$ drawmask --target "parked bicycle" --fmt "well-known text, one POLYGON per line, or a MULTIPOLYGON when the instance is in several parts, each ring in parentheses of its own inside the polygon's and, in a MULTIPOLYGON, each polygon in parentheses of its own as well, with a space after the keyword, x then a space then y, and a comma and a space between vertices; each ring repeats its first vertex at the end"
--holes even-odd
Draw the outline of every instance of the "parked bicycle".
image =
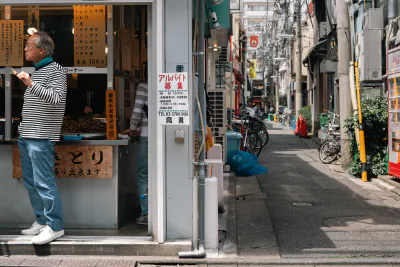
POLYGON ((319 147, 319 157, 321 161, 325 164, 330 164, 340 158, 341 154, 340 153, 341 149, 340 138, 340 126, 337 122, 339 115, 335 113, 329 111, 325 111, 329 117, 329 121, 326 135, 319 147))
MULTIPOLYGON (((247 152, 251 153, 257 156, 261 153, 263 147, 267 144, 269 140, 269 136, 266 127, 263 122, 259 119, 251 117, 248 112, 244 112, 244 115, 235 118, 231 129, 241 133, 242 127, 244 127, 243 142, 243 150, 247 152)), ((229 111, 228 114, 230 116, 229 111)))

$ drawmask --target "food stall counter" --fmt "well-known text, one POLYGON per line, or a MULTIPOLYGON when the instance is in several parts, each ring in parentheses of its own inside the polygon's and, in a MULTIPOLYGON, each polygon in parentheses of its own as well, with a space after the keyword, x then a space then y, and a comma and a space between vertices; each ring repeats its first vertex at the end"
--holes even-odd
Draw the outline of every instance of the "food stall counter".
MULTIPOLYGON (((131 140, 127 139, 120 139, 118 140, 62 140, 58 142, 56 142, 56 145, 72 145, 91 146, 128 146, 131 140)), ((0 145, 14 145, 18 144, 18 139, 13 139, 9 140, 0 140, 0 145)))

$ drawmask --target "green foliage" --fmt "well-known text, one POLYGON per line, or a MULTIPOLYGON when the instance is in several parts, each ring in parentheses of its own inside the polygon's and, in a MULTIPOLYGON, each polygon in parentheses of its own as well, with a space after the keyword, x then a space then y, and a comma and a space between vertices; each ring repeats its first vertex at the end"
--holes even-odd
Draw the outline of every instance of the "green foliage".
MULTIPOLYGON (((367 155, 367 163, 369 163, 368 177, 375 177, 386 172, 385 160, 387 151, 387 139, 388 133, 387 129, 388 125, 388 106, 387 95, 380 96, 370 96, 366 95, 362 97, 362 109, 363 123, 365 127, 365 140, 367 155)), ((361 167, 359 153, 355 136, 355 131, 354 127, 358 125, 358 115, 347 118, 345 124, 346 130, 349 136, 351 154, 354 155, 353 161, 349 169, 351 174, 357 176, 361 176, 361 167)))
POLYGON ((311 132, 312 130, 312 121, 311 106, 309 105, 304 107, 299 110, 299 115, 302 115, 304 119, 305 118, 307 126, 308 132, 311 132))

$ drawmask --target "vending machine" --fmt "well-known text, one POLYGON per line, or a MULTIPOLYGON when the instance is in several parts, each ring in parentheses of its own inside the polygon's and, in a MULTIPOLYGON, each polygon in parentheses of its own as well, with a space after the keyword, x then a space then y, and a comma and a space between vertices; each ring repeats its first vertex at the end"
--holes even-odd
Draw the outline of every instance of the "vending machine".
POLYGON ((390 175, 400 178, 400 104, 400 87, 400 47, 388 51, 387 59, 388 87, 388 96, 389 100, 388 105, 388 163, 388 171, 390 175))

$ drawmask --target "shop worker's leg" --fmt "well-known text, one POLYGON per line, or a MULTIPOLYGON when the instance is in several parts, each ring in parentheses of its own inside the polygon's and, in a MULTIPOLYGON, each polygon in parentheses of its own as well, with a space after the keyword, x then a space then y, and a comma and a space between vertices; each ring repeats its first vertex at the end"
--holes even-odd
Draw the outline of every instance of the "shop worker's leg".
POLYGON ((141 215, 147 215, 148 211, 148 198, 146 197, 144 198, 140 197, 148 192, 148 137, 141 137, 138 156, 138 168, 136 173, 138 188, 138 192, 140 199, 141 215))
POLYGON ((29 150, 29 147, 25 139, 20 137, 18 141, 18 145, 20 152, 22 171, 23 180, 28 192, 31 204, 35 214, 37 222, 42 225, 46 225, 46 219, 44 215, 44 207, 43 202, 39 194, 34 185, 34 179, 32 165, 31 154, 29 150))
POLYGON ((46 218, 46 224, 51 227, 55 231, 59 231, 64 229, 62 215, 62 207, 61 200, 55 179, 54 168, 54 143, 49 140, 34 140, 30 139, 28 143, 31 151, 32 157, 33 174, 36 188, 44 204, 44 214, 46 218))

